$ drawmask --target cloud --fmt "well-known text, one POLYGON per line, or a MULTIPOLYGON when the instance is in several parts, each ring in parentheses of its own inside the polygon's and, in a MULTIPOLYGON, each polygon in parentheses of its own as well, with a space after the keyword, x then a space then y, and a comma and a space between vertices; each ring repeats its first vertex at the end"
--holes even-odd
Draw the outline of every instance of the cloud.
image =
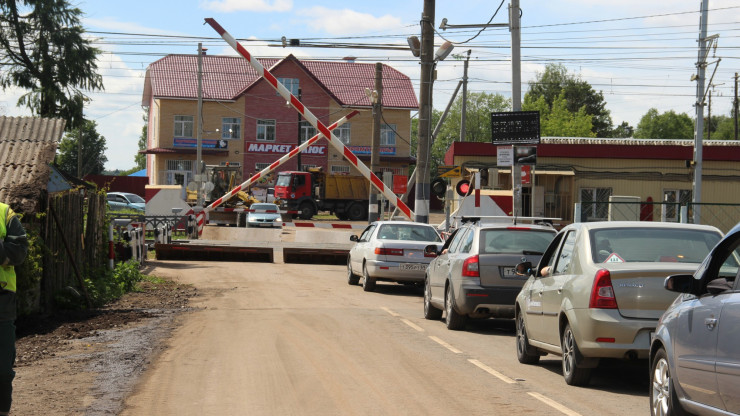
POLYGON ((201 8, 218 12, 236 12, 241 11, 264 12, 286 12, 291 10, 293 6, 293 0, 274 0, 271 2, 268 0, 214 0, 212 1, 202 1, 200 5, 201 8))
POLYGON ((308 17, 308 27, 316 31, 325 32, 334 35, 358 34, 370 32, 375 32, 387 29, 397 29, 402 26, 401 19, 390 15, 385 15, 380 17, 376 17, 370 14, 357 12, 349 9, 337 10, 319 6, 298 10, 297 15, 308 17))
POLYGON ((142 33, 160 35, 185 35, 187 34, 143 26, 136 23, 119 21, 111 17, 106 17, 104 18, 83 18, 83 24, 86 30, 91 30, 91 28, 127 33, 142 33))

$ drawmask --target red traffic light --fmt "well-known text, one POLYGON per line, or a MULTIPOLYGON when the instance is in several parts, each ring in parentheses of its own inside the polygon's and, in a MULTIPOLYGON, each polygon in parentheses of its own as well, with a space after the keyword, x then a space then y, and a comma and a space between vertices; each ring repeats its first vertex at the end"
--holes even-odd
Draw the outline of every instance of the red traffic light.
POLYGON ((469 180, 464 179, 460 181, 459 181, 456 186, 456 191, 458 195, 462 196, 466 196, 470 191, 471 186, 469 180))

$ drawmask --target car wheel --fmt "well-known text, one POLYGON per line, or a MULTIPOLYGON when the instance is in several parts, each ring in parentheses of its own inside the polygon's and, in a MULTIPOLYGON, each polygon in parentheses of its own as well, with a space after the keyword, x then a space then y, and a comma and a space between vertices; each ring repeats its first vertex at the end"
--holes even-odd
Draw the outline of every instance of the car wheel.
POLYGON ((363 264, 363 284, 362 284, 364 292, 371 292, 375 290, 376 283, 376 279, 370 276, 367 270, 367 268, 365 264, 363 264))
POLYGON ((529 345, 523 314, 521 312, 517 315, 516 322, 516 335, 517 357, 520 363, 527 364, 537 364, 540 360, 540 355, 537 350, 529 345))
POLYGON ((445 322, 448 329, 453 330, 461 330, 465 328, 467 317, 458 313, 454 307, 454 298, 451 284, 447 286, 445 294, 445 309, 446 315, 445 322))
POLYGON ((349 258, 348 260, 347 266, 348 276, 348 284, 351 285, 358 285, 360 277, 358 275, 354 274, 351 267, 351 262, 349 258))
POLYGON ((562 366, 564 379, 568 385, 582 386, 588 384, 591 374, 591 368, 586 368, 578 367, 577 362, 577 358, 580 354, 573 332, 569 324, 567 324, 563 333, 561 342, 562 356, 562 366))
POLYGON ((674 386, 664 348, 660 348, 657 352, 652 362, 651 372, 650 407, 652 416, 684 416, 688 414, 682 408, 676 395, 674 386))
POLYGON ((438 308, 431 304, 431 299, 432 295, 430 282, 428 276, 425 280, 424 289, 424 315, 425 319, 432 320, 439 320, 442 316, 442 310, 438 308))

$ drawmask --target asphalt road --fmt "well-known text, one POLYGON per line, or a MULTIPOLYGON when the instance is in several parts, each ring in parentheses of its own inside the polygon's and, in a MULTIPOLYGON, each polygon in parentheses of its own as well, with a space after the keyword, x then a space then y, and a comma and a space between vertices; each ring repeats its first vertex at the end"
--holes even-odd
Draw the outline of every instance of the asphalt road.
POLYGON ((125 415, 561 415, 648 415, 648 366, 627 367, 618 364, 598 369, 589 388, 569 387, 563 381, 558 357, 546 356, 538 366, 524 366, 516 360, 513 322, 488 320, 474 323, 464 332, 447 331, 442 322, 423 320, 421 290, 410 287, 379 282, 377 293, 366 293, 358 286, 348 286, 344 266, 281 264, 154 261, 153 274, 196 285, 202 295, 193 305, 204 309, 187 315, 168 343, 168 348, 150 364, 135 391, 126 401, 125 415))

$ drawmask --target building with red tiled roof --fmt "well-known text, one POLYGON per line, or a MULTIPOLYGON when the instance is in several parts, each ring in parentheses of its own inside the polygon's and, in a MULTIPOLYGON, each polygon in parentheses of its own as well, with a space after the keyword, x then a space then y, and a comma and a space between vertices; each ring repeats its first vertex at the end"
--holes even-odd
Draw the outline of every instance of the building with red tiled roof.
MULTIPOLYGON (((203 120, 202 153, 206 165, 228 164, 242 166, 244 177, 264 168, 313 135, 316 131, 262 79, 243 57, 203 55, 202 62, 203 120)), ((198 122, 197 111, 198 84, 197 71, 197 55, 170 55, 151 64, 147 71, 141 104, 149 109, 147 149, 147 171, 151 183, 159 185, 176 184, 186 185, 194 179, 198 122)), ((375 64, 344 61, 302 61, 290 55, 282 59, 258 59, 323 123, 328 126, 354 110, 360 110, 360 114, 334 132, 362 160, 369 164, 372 135, 372 118, 371 103, 365 93, 366 88, 375 89, 375 64)), ((414 159, 410 155, 411 113, 418 111, 418 103, 410 78, 387 65, 383 65, 382 117, 380 170, 405 176, 414 159)), ((305 150, 300 157, 301 168, 319 166, 334 174, 360 174, 325 139, 305 150)), ((279 170, 295 170, 299 168, 297 160, 290 160, 279 170)))

